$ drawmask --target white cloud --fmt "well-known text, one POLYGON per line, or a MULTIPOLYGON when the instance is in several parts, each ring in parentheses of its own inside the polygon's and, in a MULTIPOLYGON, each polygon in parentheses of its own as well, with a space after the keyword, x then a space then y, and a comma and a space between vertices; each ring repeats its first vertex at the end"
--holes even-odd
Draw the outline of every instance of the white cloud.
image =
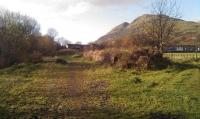
POLYGON ((109 11, 104 7, 113 6, 119 6, 123 5, 123 6, 136 3, 140 0, 47 0, 0 0, 0 6, 8 9, 12 11, 19 12, 23 14, 26 14, 30 16, 35 18, 41 25, 42 30, 41 28, 42 33, 46 33, 47 29, 52 27, 58 30, 59 34, 74 42, 79 41, 86 43, 92 40, 94 41, 95 40, 102 35, 111 29, 111 28, 117 24, 115 24, 118 19, 114 19, 110 20, 113 16, 109 14, 109 11))
POLYGON ((86 0, 89 2, 95 5, 100 6, 109 6, 112 5, 110 6, 115 5, 128 5, 133 4, 144 1, 142 0, 86 0))
POLYGON ((72 18, 72 16, 81 14, 87 12, 90 8, 90 4, 89 4, 85 2, 81 2, 77 4, 72 6, 69 6, 66 12, 66 15, 71 16, 72 18))

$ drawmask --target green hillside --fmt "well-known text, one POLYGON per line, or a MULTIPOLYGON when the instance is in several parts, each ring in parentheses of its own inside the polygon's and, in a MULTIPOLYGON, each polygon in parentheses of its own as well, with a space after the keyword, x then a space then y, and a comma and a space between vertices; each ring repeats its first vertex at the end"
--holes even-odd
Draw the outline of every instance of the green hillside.
MULTIPOLYGON (((152 15, 146 14, 137 18, 132 22, 130 24, 126 22, 121 24, 118 26, 112 29, 110 32, 103 36, 99 38, 96 42, 97 43, 101 43, 115 41, 122 39, 123 39, 126 37, 130 39, 133 39, 134 35, 135 32, 138 27, 144 27, 144 22, 146 23, 151 19, 152 15)), ((176 25, 176 38, 172 41, 170 42, 177 45, 179 44, 186 45, 193 45, 194 43, 195 42, 193 37, 198 37, 199 39, 200 29, 200 23, 191 21, 187 21, 179 19, 176 19, 177 24, 176 25)))

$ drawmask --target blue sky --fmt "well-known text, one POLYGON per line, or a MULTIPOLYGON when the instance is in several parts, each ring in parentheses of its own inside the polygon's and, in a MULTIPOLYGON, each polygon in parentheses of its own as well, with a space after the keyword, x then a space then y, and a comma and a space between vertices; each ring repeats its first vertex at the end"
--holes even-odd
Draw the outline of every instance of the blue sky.
MULTIPOLYGON (((181 19, 183 19, 189 21, 200 21, 200 0, 179 0, 178 3, 180 3, 180 11, 182 15, 181 14, 181 19)), ((143 14, 150 13, 151 5, 150 6, 152 0, 143 0, 146 1, 141 3, 143 4, 135 4, 126 8, 126 9, 130 9, 129 10, 125 10, 125 8, 123 12, 125 13, 123 17, 125 17, 122 19, 128 19, 129 22, 135 18, 143 14)))
MULTIPOLYGON (((48 28, 55 28, 59 32, 59 36, 62 36, 69 40, 73 42, 82 41, 80 42, 86 43, 97 40, 100 37, 108 32, 114 27, 124 22, 132 22, 136 18, 144 14, 149 13, 150 9, 150 4, 152 0, 0 0, 0 7, 8 9, 15 12, 19 12, 30 16, 35 18, 39 22, 41 26, 41 31, 44 35, 46 33, 48 28)), ((181 4, 180 3, 182 14, 182 19, 190 21, 200 21, 200 0, 179 0, 181 4)))
POLYGON ((180 0, 182 1, 181 4, 182 9, 183 13, 183 17, 185 20, 200 21, 200 0, 180 0))

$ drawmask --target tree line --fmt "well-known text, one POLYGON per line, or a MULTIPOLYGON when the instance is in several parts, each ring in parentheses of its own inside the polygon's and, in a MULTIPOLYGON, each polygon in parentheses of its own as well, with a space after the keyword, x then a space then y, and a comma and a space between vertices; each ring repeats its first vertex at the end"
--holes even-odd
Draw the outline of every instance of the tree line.
POLYGON ((33 18, 25 15, 21 15, 20 13, 11 12, 7 10, 3 9, 0 9, 0 68, 2 68, 15 64, 25 62, 35 62, 40 61, 42 56, 51 56, 55 55, 56 50, 60 48, 60 44, 54 41, 56 33, 53 29, 48 31, 47 35, 42 35, 40 32, 40 26, 38 22, 33 18))

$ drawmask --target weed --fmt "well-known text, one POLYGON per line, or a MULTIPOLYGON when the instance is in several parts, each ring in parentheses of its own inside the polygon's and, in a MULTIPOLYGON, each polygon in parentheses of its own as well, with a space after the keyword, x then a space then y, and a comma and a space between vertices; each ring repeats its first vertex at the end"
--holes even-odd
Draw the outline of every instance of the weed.
POLYGON ((155 82, 151 82, 148 87, 151 88, 153 88, 159 85, 159 84, 155 82))
POLYGON ((136 77, 133 79, 133 83, 138 84, 142 83, 142 79, 138 77, 136 77))

